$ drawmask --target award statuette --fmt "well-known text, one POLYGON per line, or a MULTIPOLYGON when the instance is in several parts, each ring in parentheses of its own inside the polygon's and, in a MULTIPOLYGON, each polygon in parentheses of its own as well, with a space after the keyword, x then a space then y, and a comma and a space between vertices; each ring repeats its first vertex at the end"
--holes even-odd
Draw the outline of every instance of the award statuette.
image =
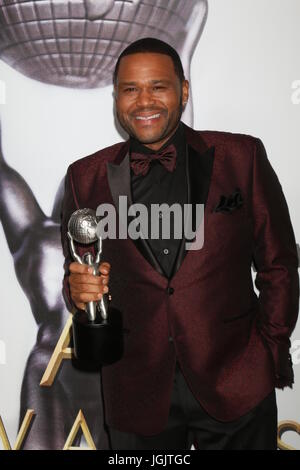
MULTIPOLYGON (((77 310, 73 316, 73 333, 74 351, 75 357, 81 361, 100 366, 114 363, 122 357, 123 351, 123 338, 122 317, 120 311, 110 306, 110 302, 108 294, 103 294, 101 300, 89 302, 86 305, 85 310, 77 310)), ((86 264, 94 268, 93 275, 99 275, 99 268, 102 249, 102 239, 97 233, 97 218, 94 210, 85 208, 75 211, 71 216, 68 223, 68 234, 70 250, 74 260, 81 264, 86 264), (81 258, 76 251, 75 242, 84 245, 91 245, 97 242, 97 252, 95 258, 90 251, 86 251, 81 258)))

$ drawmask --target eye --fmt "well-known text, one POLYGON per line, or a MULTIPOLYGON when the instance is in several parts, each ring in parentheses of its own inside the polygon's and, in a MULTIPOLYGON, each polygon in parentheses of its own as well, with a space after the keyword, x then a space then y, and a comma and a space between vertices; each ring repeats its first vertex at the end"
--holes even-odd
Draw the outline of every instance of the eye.
POLYGON ((136 88, 134 87, 128 87, 124 89, 123 92, 127 93, 131 93, 136 91, 136 88))
POLYGON ((154 92, 155 91, 158 91, 166 89, 166 87, 161 85, 157 85, 153 87, 154 92))

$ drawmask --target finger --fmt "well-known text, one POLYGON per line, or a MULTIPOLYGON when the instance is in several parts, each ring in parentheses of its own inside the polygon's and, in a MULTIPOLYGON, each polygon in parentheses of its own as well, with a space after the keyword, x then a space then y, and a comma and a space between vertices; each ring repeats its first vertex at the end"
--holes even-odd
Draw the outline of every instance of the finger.
POLYGON ((102 298, 102 294, 100 293, 75 293, 71 296, 75 304, 79 303, 83 303, 85 304, 92 301, 98 301, 102 298))
POLYGON ((71 273, 86 274, 90 273, 91 275, 93 272, 93 268, 85 264, 81 264, 77 262, 71 262, 69 266, 69 270, 71 273))
POLYGON ((75 284, 70 286, 71 293, 97 293, 95 294, 104 292, 104 287, 108 287, 103 285, 96 286, 98 285, 84 284, 75 284))
POLYGON ((108 275, 110 271, 111 266, 110 265, 108 262, 101 262, 99 268, 99 272, 104 275, 108 275))
POLYGON ((77 302, 79 303, 74 302, 76 306, 79 310, 85 310, 85 304, 83 303, 77 302))
POLYGON ((84 284, 99 285, 99 287, 102 283, 102 280, 100 276, 95 276, 92 274, 87 274, 83 273, 81 274, 75 273, 71 273, 69 277, 70 284, 84 284))
POLYGON ((109 283, 109 276, 105 276, 101 275, 100 278, 103 285, 108 285, 109 283))

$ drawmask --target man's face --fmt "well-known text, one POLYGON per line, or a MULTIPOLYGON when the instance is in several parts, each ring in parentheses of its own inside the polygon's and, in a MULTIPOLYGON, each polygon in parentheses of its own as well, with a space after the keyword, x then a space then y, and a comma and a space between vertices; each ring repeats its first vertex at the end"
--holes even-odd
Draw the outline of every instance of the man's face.
POLYGON ((117 81, 115 87, 115 99, 117 115, 120 123, 126 132, 151 149, 157 150, 166 142, 175 131, 181 118, 182 108, 187 103, 189 85, 186 80, 181 83, 175 71, 172 59, 167 55, 156 53, 138 53, 121 58, 119 66, 117 81))

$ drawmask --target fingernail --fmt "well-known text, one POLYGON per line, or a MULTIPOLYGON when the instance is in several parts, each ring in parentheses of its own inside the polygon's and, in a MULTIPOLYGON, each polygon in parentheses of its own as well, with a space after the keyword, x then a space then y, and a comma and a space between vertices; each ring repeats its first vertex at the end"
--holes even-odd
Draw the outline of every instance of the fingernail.
POLYGON ((93 274, 93 268, 88 268, 88 273, 93 274))
POLYGON ((97 296, 97 298, 101 299, 102 295, 100 292, 97 296))
POLYGON ((103 289, 103 292, 106 293, 108 292, 108 288, 106 285, 103 289))

